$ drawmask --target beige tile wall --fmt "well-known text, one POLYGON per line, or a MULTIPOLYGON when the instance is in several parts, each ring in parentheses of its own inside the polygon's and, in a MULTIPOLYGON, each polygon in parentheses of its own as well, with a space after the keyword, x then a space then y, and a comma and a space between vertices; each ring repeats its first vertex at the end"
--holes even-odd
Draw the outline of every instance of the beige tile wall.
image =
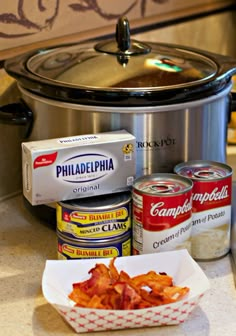
POLYGON ((93 36, 102 35, 102 33, 113 33, 118 18, 123 15, 126 15, 132 23, 133 27, 138 27, 152 23, 160 23, 174 18, 185 17, 193 13, 206 12, 213 9, 225 7, 235 2, 232 0, 156 0, 101 0, 93 1, 89 0, 79 1, 72 0, 30 1, 10 0, 12 1, 1 1, 0 12, 0 51, 5 50, 19 46, 23 46, 37 42, 49 40, 73 34, 77 34, 77 39, 86 36, 93 36))
POLYGON ((206 50, 213 52, 232 56, 236 56, 236 11, 231 11, 227 12, 210 15, 200 19, 196 19, 183 23, 136 35, 135 38, 145 40, 156 42, 163 42, 174 43, 206 50))

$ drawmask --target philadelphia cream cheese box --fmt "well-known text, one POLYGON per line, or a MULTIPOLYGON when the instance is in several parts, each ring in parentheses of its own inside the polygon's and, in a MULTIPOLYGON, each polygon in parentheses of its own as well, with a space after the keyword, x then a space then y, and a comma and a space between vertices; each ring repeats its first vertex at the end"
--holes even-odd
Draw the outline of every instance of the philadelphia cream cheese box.
POLYGON ((45 140, 26 142, 22 143, 22 161, 23 183, 23 193, 27 200, 33 205, 45 204, 65 200, 115 193, 130 190, 134 181, 136 169, 135 154, 135 137, 131 134, 124 130, 69 137, 45 140))

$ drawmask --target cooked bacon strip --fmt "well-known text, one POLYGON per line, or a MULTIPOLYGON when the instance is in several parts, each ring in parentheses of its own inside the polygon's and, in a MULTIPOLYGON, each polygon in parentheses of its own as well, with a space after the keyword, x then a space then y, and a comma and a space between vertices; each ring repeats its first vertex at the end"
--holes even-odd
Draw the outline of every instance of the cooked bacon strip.
POLYGON ((124 310, 139 309, 157 306, 172 303, 182 299, 189 293, 190 289, 187 287, 174 286, 172 277, 163 272, 161 273, 157 273, 153 271, 149 271, 148 273, 130 277, 126 272, 122 270, 119 272, 115 266, 115 257, 110 262, 108 267, 103 264, 97 264, 88 272, 91 276, 89 279, 82 282, 74 283, 72 292, 69 294, 69 298, 74 301, 76 306, 99 309, 120 309, 124 310))

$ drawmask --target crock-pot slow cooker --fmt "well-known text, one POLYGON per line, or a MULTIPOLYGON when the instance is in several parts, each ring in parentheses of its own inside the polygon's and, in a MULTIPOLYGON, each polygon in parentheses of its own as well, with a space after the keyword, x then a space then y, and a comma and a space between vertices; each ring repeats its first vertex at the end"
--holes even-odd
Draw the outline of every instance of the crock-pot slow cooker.
POLYGON ((124 129, 136 136, 137 176, 159 172, 170 172, 176 164, 182 161, 199 159, 225 162, 226 156, 227 126, 230 114, 230 103, 231 79, 236 70, 236 60, 229 57, 183 46, 165 43, 142 42, 130 39, 129 21, 124 16, 118 20, 114 40, 92 41, 36 50, 6 60, 4 66, 7 73, 16 79, 21 95, 21 101, 0 108, 0 123, 25 124, 27 133, 25 141, 37 140, 124 129))

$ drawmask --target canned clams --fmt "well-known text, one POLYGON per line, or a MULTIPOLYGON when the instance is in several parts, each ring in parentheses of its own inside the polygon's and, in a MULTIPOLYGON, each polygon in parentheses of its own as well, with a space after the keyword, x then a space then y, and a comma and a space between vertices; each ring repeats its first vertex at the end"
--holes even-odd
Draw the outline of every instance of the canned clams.
POLYGON ((143 176, 134 181, 133 190, 133 254, 144 254, 186 248, 190 253, 191 247, 191 241, 190 243, 192 222, 191 218, 192 202, 192 180, 174 174, 166 174, 162 173, 143 176))
POLYGON ((174 169, 175 172, 180 175, 192 179, 193 183, 193 194, 192 233, 192 237, 191 241, 192 245, 192 257, 198 260, 213 260, 224 256, 230 251, 230 236, 231 216, 232 170, 229 166, 221 163, 209 161, 189 161, 177 165, 174 169))
POLYGON ((73 200, 57 203, 57 230, 59 239, 58 250, 60 255, 67 255, 71 258, 96 257, 111 257, 131 254, 131 192, 125 192, 123 193, 111 194, 81 199, 73 200))
POLYGON ((106 258, 110 258, 122 256, 131 256, 131 236, 129 231, 124 234, 115 238, 93 239, 95 240, 70 239, 64 235, 58 232, 58 259, 62 260, 77 259, 87 259, 106 258))

